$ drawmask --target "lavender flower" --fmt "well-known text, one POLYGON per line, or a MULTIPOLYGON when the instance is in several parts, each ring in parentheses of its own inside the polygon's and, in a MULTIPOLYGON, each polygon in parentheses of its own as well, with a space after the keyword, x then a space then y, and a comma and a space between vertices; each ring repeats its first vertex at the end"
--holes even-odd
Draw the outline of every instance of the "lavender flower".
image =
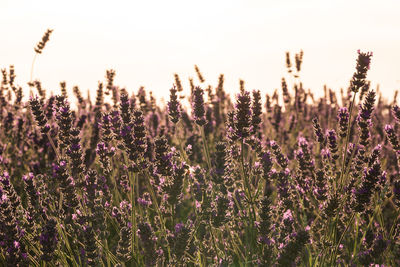
POLYGON ((48 124, 47 125, 47 120, 44 114, 43 110, 43 106, 41 102, 39 101, 37 97, 30 99, 30 105, 32 112, 39 127, 41 127, 41 132, 44 134, 48 133, 50 130, 50 128, 48 124))
POLYGON ((384 128, 387 135, 390 143, 395 151, 400 151, 400 146, 397 135, 396 135, 392 126, 388 124, 388 125, 384 126, 386 127, 384 128))
POLYGON ((339 157, 338 153, 337 155, 338 149, 337 142, 337 138, 335 130, 332 129, 332 130, 327 131, 327 137, 328 141, 329 149, 332 155, 332 159, 335 160, 337 160, 339 157))
POLYGON ((118 259, 123 262, 128 262, 131 258, 131 238, 132 232, 131 227, 125 226, 120 229, 120 238, 118 242, 118 245, 116 253, 118 259))
POLYGON ((197 125, 202 126, 206 124, 205 114, 204 101, 203 96, 204 92, 202 88, 198 86, 196 86, 193 92, 192 101, 192 115, 197 125))
POLYGON ((62 96, 58 96, 56 97, 57 103, 57 123, 59 127, 58 140, 59 138, 60 144, 60 151, 62 152, 64 148, 65 148, 70 144, 70 140, 71 136, 70 134, 72 126, 72 120, 70 108, 69 104, 66 99, 62 96))
POLYGON ((78 206, 78 199, 75 197, 77 196, 75 188, 75 183, 73 178, 68 176, 67 169, 67 162, 61 158, 56 166, 56 177, 60 185, 60 189, 64 196, 63 199, 63 204, 64 216, 66 216, 66 222, 71 222, 72 216, 76 207, 78 206))
POLYGON ((235 135, 240 139, 244 139, 250 136, 251 116, 252 114, 250 106, 251 100, 249 92, 245 91, 242 91, 241 93, 237 95, 236 100, 235 110, 234 117, 234 125, 235 135))
POLYGON ((277 141, 272 140, 271 142, 270 140, 270 145, 273 152, 276 158, 277 163, 283 168, 281 169, 283 169, 287 168, 288 164, 288 160, 287 157, 284 156, 279 145, 275 142, 277 141))
POLYGON ((289 241, 287 244, 279 254, 278 259, 278 266, 289 266, 294 265, 299 254, 303 249, 305 245, 309 242, 310 237, 308 232, 304 230, 301 230, 295 234, 289 241))
POLYGON ((227 197, 222 194, 220 194, 215 197, 215 200, 212 204, 212 225, 217 228, 222 227, 230 218, 230 214, 229 210, 230 206, 230 202, 227 197))
POLYGON ((371 120, 371 116, 374 108, 375 96, 375 92, 371 90, 372 91, 369 91, 367 96, 362 106, 361 104, 359 114, 357 118, 357 122, 360 129, 360 144, 366 146, 369 144, 369 139, 370 135, 369 128, 370 128, 372 123, 371 120))
POLYGON ((133 113, 133 130, 135 149, 136 153, 142 156, 146 150, 146 130, 144 124, 144 120, 142 111, 136 109, 133 113))
POLYGON ((157 259, 156 246, 156 242, 157 238, 155 237, 154 233, 150 224, 146 222, 142 222, 138 224, 138 229, 137 234, 140 240, 143 251, 144 260, 145 266, 155 266, 157 259))
POLYGON ((253 95, 252 108, 251 106, 252 112, 251 122, 252 128, 252 134, 255 134, 259 132, 260 130, 260 123, 262 122, 261 118, 262 110, 261 95, 259 90, 255 90, 253 91, 253 95))
POLYGON ((45 261, 47 262, 51 262, 55 257, 55 251, 57 250, 58 242, 58 233, 56 228, 57 224, 56 220, 54 218, 50 218, 46 223, 42 230, 42 232, 39 239, 40 241, 42 254, 41 258, 45 261))
POLYGON ((322 145, 324 146, 325 142, 325 138, 322 131, 321 125, 320 125, 317 117, 313 118, 312 120, 314 131, 314 133, 318 142, 322 145))
POLYGON ((84 244, 87 266, 98 266, 99 264, 99 254, 98 249, 95 238, 93 228, 88 225, 84 227, 84 232, 83 230, 84 236, 84 244))
POLYGON ((53 31, 53 29, 47 29, 43 36, 42 35, 42 40, 38 43, 34 49, 34 50, 37 54, 41 54, 46 45, 49 40, 49 38, 51 34, 53 31))
POLYGON ((179 203, 182 198, 182 191, 184 179, 185 178, 188 167, 185 163, 182 163, 178 165, 174 164, 172 168, 172 176, 170 177, 163 183, 162 188, 167 197, 167 201, 169 205, 173 206, 179 203))
MULTIPOLYGON (((177 91, 177 90, 174 85, 170 90, 170 100, 168 103, 168 108, 169 116, 172 122, 176 124, 179 120, 181 116, 181 108, 180 104, 178 100, 177 91)), ((182 89, 181 85, 179 83, 180 88, 182 89)), ((179 86, 178 89, 179 91, 179 86)))
POLYGON ((358 212, 364 212, 370 203, 371 196, 375 192, 382 174, 380 161, 376 161, 372 166, 364 171, 364 176, 361 184, 358 188, 354 190, 354 210, 358 212))
POLYGON ((339 135, 341 138, 345 138, 347 135, 348 126, 349 120, 349 113, 346 107, 342 107, 341 109, 340 107, 338 114, 339 126, 340 130, 339 135))
POLYGON ((222 142, 218 142, 216 145, 215 160, 215 168, 213 174, 213 180, 215 184, 222 184, 223 182, 223 178, 225 173, 226 161, 227 154, 226 151, 226 144, 222 142))
POLYGON ((392 112, 397 122, 400 122, 400 109, 398 105, 394 105, 392 108, 392 112))
POLYGON ((361 87, 362 88, 365 84, 365 80, 367 72, 368 71, 370 67, 370 63, 372 55, 372 53, 368 52, 366 53, 358 51, 358 57, 356 67, 356 72, 355 72, 351 81, 351 90, 355 93, 357 93, 361 87))
POLYGON ((173 236, 169 241, 171 247, 171 251, 173 255, 175 264, 176 263, 181 262, 186 250, 188 249, 188 241, 192 231, 189 225, 190 225, 190 221, 189 221, 187 226, 181 223, 176 224, 175 227, 175 231, 173 236))
POLYGON ((169 153, 169 148, 168 141, 163 135, 162 137, 156 138, 155 141, 155 161, 156 173, 161 175, 164 176, 168 176, 172 175, 172 163, 171 159, 172 155, 173 154, 169 153))
POLYGON ((85 169, 83 165, 83 154, 80 143, 80 136, 79 138, 80 130, 77 128, 72 128, 70 132, 70 143, 67 152, 66 152, 69 157, 71 160, 71 173, 73 176, 78 178, 84 171, 85 169))

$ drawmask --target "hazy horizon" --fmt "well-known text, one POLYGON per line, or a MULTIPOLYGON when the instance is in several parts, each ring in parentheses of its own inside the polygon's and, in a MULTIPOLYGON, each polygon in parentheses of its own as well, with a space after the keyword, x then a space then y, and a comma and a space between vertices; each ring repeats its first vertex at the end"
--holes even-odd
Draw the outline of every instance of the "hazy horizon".
POLYGON ((274 1, 150 1, 87 1, 83 2, 73 1, 60 3, 47 0, 34 2, 2 0, 0 4, 0 33, 2 37, 2 48, 0 52, 0 68, 6 68, 11 64, 15 66, 18 83, 26 89, 34 53, 33 49, 47 28, 55 29, 49 42, 35 64, 34 79, 40 79, 44 88, 59 91, 59 81, 67 81, 68 91, 76 84, 83 90, 96 90, 98 81, 103 81, 107 69, 114 69, 116 73, 115 84, 134 92, 142 85, 156 96, 167 99, 174 80, 174 73, 179 74, 184 86, 188 89, 188 77, 197 78, 193 65, 198 65, 206 80, 205 84, 217 85, 219 73, 225 74, 225 88, 229 93, 238 92, 239 79, 244 79, 247 90, 260 89, 264 94, 280 87, 282 77, 286 77, 285 52, 289 51, 293 55, 303 49, 304 55, 301 77, 305 88, 310 88, 313 93, 320 95, 325 84, 332 89, 346 88, 354 71, 357 50, 374 52, 368 77, 374 89, 378 83, 385 97, 390 98, 395 90, 400 89, 400 50, 400 21, 396 18, 400 3, 396 1, 274 1))

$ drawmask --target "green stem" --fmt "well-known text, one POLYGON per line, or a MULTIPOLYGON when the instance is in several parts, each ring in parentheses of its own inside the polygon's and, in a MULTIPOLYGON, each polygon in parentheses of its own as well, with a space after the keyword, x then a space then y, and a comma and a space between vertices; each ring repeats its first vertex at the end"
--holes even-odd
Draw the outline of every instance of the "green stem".
POLYGON ((135 247, 136 243, 135 232, 137 228, 135 212, 136 209, 135 206, 134 192, 135 188, 134 183, 135 185, 135 176, 131 177, 131 172, 128 173, 131 186, 131 206, 132 204, 131 211, 131 217, 132 229, 135 231, 132 231, 131 244, 132 251, 132 255, 134 255, 135 247))
POLYGON ((399 211, 396 217, 390 230, 389 235, 390 241, 392 238, 393 232, 397 223, 398 220, 400 216, 400 212, 399 211))
POLYGON ((206 158, 207 165, 209 169, 210 172, 211 170, 211 163, 210 156, 209 152, 208 145, 204 130, 204 126, 199 126, 200 128, 203 144, 203 147, 206 158))
POLYGON ((334 253, 332 259, 332 265, 333 263, 332 267, 334 265, 334 261, 335 261, 338 249, 341 242, 349 228, 351 224, 352 223, 355 216, 355 212, 353 212, 349 221, 348 222, 344 231, 340 237, 335 247, 334 253))
MULTIPOLYGON (((346 137, 345 148, 343 155, 343 157, 341 169, 340 180, 339 178, 340 183, 340 187, 341 187, 344 174, 345 164, 347 153, 348 146, 350 137, 351 125, 352 114, 353 108, 355 102, 356 94, 358 93, 354 92, 353 99, 350 105, 349 112, 349 117, 347 133, 346 137)), ((349 163, 350 165, 350 162, 349 163)))
POLYGON ((31 67, 30 76, 30 83, 32 82, 33 74, 34 66, 38 53, 35 53, 32 63, 31 67))
POLYGON ((60 159, 60 156, 57 149, 56 148, 51 136, 50 135, 49 133, 46 133, 48 139, 51 145, 53 150, 54 150, 55 154, 56 154, 57 160, 60 159))
MULTIPOLYGON (((161 229, 164 236, 165 237, 167 237, 166 232, 165 222, 164 218, 161 213, 158 203, 157 198, 155 194, 152 186, 150 182, 150 176, 147 170, 145 171, 146 179, 146 184, 150 193, 152 199, 152 203, 159 217, 160 221, 161 229)), ((170 261, 171 257, 170 248, 171 247, 167 246, 168 252, 168 258, 170 261)))
MULTIPOLYGON (((253 241, 255 240, 254 235, 255 237, 253 225, 256 220, 256 215, 254 205, 254 200, 252 194, 252 192, 249 181, 248 182, 248 177, 246 174, 244 166, 244 141, 242 138, 241 143, 241 162, 242 176, 245 187, 245 192, 247 189, 247 194, 248 200, 249 198, 251 212, 252 220, 251 224, 249 224, 250 228, 251 240, 253 241)), ((253 248, 253 246, 250 247, 253 248)))
POLYGON ((210 221, 209 222, 210 232, 212 239, 213 246, 217 257, 218 262, 219 264, 220 260, 216 244, 215 239, 214 233, 213 232, 213 228, 210 221))

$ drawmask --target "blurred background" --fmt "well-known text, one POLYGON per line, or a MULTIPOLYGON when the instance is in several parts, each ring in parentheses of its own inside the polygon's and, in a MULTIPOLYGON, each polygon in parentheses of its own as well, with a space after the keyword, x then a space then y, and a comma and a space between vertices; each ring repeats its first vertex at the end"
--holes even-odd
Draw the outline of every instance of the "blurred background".
POLYGON ((399 18, 400 0, 363 1, 283 0, 278 1, 258 0, 210 0, 194 1, 190 0, 146 1, 102 1, 0 0, 0 69, 13 64, 16 70, 17 82, 27 88, 34 52, 33 48, 40 40, 47 28, 55 29, 42 54, 38 56, 35 64, 33 78, 40 79, 44 88, 59 92, 59 81, 66 81, 69 91, 76 84, 83 90, 91 89, 93 99, 98 81, 104 81, 106 69, 116 69, 115 83, 131 92, 143 86, 160 98, 168 99, 169 90, 174 81, 174 73, 179 74, 185 89, 189 90, 188 78, 192 77, 198 82, 194 67, 197 63, 207 83, 217 86, 219 73, 225 74, 225 89, 233 94, 239 90, 239 79, 243 79, 248 90, 259 89, 265 94, 281 87, 281 77, 288 77, 285 62, 285 52, 290 51, 293 60, 294 54, 304 50, 302 70, 300 75, 304 85, 317 95, 322 95, 324 84, 335 90, 347 87, 354 72, 358 49, 374 52, 368 77, 374 89, 379 84, 384 97, 391 98, 395 90, 400 89, 400 22, 399 18))

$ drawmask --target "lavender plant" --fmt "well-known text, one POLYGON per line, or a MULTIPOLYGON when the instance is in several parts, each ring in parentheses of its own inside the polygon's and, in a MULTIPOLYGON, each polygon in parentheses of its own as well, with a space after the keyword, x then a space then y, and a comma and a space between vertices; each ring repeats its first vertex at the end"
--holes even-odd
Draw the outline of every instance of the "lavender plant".
MULTIPOLYGON (((304 52, 299 52, 292 61, 288 52, 286 62, 289 78, 282 79, 282 93, 267 94, 264 106, 261 91, 255 90, 250 94, 241 80, 238 95, 233 100, 224 89, 224 76, 220 75, 217 86, 207 85, 199 69, 195 67, 201 87, 191 78, 191 93, 186 100, 179 76, 175 74, 168 105, 159 105, 153 94, 142 87, 134 93, 115 85, 115 70, 107 70, 104 83, 99 81, 95 103, 83 96, 78 87, 72 87, 78 105, 70 105, 66 84, 62 82, 61 95, 53 96, 43 88, 39 79, 32 83, 39 96, 32 96, 27 102, 15 81, 15 68, 2 70, 0 100, 0 266, 373 266, 398 266, 400 251, 400 144, 398 138, 400 111, 395 100, 385 102, 367 80, 372 54, 359 52, 348 92, 339 99, 334 91, 326 89, 325 96, 317 98, 299 81, 304 52)), ((36 53, 41 53, 50 36, 50 30, 36 48, 36 53)))

